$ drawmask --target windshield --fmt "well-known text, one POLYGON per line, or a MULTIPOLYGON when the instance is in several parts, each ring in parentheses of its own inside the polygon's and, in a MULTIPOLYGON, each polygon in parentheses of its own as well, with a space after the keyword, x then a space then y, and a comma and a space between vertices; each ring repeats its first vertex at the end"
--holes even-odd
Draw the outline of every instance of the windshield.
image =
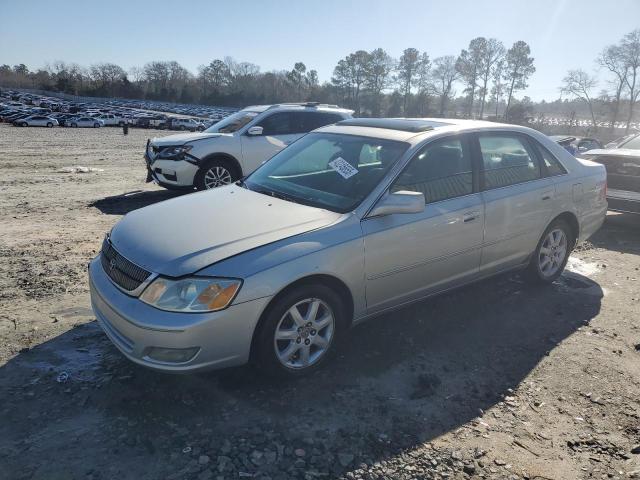
POLYGON ((246 188, 292 201, 343 213, 353 210, 371 191, 381 180, 392 166, 409 147, 407 143, 358 136, 323 133, 310 133, 280 152, 249 176, 245 183, 246 188))
POLYGON ((620 145, 619 148, 632 149, 640 149, 640 135, 637 135, 626 142, 620 145))
POLYGON ((258 114, 258 112, 248 111, 241 111, 233 114, 214 124, 204 131, 211 133, 231 133, 235 132, 243 127, 255 118, 258 114))

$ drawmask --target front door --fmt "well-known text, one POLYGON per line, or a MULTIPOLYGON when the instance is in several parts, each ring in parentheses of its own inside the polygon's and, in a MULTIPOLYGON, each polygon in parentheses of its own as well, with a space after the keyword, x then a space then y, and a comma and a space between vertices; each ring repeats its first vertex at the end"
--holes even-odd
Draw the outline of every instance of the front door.
POLYGON ((241 138, 242 148, 242 154, 245 166, 245 174, 250 173, 267 160, 304 134, 300 117, 294 112, 278 112, 264 118, 255 125, 263 128, 262 135, 249 135, 245 133, 241 138))
POLYGON ((422 192, 425 196, 426 206, 423 212, 415 214, 397 214, 363 219, 362 224, 365 247, 366 291, 368 311, 374 312, 442 290, 470 279, 478 274, 484 233, 484 208, 482 195, 478 190, 471 154, 469 139, 465 135, 438 140, 425 146, 411 161, 390 187, 391 192, 406 190, 422 192))

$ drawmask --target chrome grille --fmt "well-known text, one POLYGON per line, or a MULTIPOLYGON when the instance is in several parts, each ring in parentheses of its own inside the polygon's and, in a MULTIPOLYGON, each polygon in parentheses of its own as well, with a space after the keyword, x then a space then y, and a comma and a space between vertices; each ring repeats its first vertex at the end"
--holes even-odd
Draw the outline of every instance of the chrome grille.
POLYGON ((104 271, 116 285, 127 291, 133 291, 137 288, 148 278, 151 273, 131 262, 117 252, 110 242, 109 238, 105 238, 103 242, 101 254, 101 261, 104 271))

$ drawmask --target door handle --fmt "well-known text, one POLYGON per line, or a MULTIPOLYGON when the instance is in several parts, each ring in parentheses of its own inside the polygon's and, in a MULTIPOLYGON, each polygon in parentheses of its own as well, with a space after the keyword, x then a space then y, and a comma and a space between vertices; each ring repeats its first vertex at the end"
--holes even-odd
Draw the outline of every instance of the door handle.
POLYGON ((475 211, 471 212, 468 212, 463 215, 463 222, 466 223, 476 220, 480 213, 481 212, 475 211))
POLYGON ((542 200, 548 200, 552 198, 553 196, 553 194, 551 193, 544 193, 542 197, 542 200))

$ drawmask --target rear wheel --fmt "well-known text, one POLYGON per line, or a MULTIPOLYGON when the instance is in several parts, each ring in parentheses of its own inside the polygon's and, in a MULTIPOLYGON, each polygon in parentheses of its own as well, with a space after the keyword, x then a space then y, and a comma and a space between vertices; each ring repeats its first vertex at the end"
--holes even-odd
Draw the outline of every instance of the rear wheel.
POLYGON ((199 190, 205 190, 215 188, 233 183, 240 176, 237 171, 234 165, 230 162, 221 158, 220 160, 213 160, 206 162, 196 175, 195 180, 195 187, 199 190))
POLYGON ((573 232, 570 226, 562 220, 556 220, 547 228, 541 238, 531 259, 528 269, 529 277, 535 282, 549 284, 553 282, 562 274, 567 262, 575 241, 573 232))
POLYGON ((27 127, 28 125, 26 122, 22 122, 20 125, 23 127, 27 127))
POLYGON ((278 299, 269 308, 259 326, 254 341, 253 359, 258 367, 270 374, 283 377, 298 377, 307 375, 316 370, 328 360, 336 350, 339 341, 345 333, 347 321, 343 302, 340 296, 327 286, 320 284, 308 284, 295 288, 278 299))

